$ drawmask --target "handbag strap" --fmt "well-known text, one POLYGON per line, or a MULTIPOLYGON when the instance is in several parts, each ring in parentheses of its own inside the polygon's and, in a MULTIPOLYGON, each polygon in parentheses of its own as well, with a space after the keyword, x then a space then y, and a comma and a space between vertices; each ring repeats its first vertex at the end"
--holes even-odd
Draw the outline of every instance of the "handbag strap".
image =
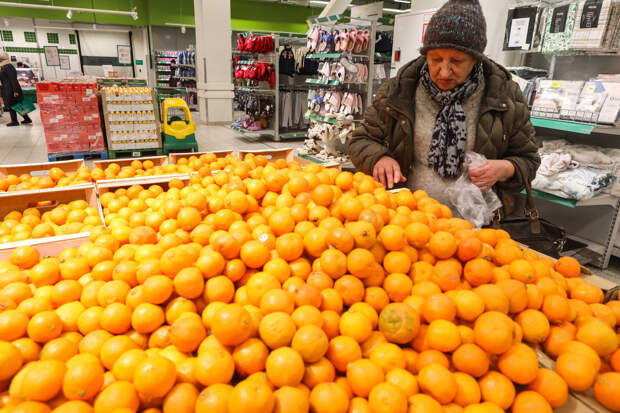
POLYGON ((541 231, 541 227, 539 219, 539 213, 535 205, 534 200, 532 193, 531 187, 531 183, 526 177, 522 170, 521 166, 517 162, 513 163, 514 164, 524 184, 526 192, 526 205, 524 209, 524 213, 526 217, 530 220, 531 230, 532 234, 539 234, 541 231))

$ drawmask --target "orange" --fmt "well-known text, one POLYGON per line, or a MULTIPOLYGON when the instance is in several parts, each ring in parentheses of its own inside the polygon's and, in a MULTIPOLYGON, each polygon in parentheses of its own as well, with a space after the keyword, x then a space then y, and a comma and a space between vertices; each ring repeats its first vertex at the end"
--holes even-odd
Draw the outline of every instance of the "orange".
POLYGON ((275 289, 266 292, 261 299, 260 306, 261 312, 263 315, 275 312, 283 312, 289 314, 293 312, 295 305, 294 300, 291 294, 283 290, 275 289))
POLYGON ((295 386, 301 383, 304 373, 304 363, 299 353, 289 347, 280 347, 269 354, 266 361, 265 370, 270 381, 272 383, 278 387, 287 386, 295 386))
POLYGON ((465 373, 457 372, 453 374, 457 384, 457 392, 453 403, 463 407, 480 402, 481 394, 478 382, 471 376, 465 373))
POLYGON ((372 412, 383 413, 406 413, 408 407, 407 398, 404 392, 400 388, 393 384, 385 382, 387 383, 380 383, 372 389, 368 398, 369 405, 372 412))
POLYGON ((493 264, 486 260, 482 258, 476 258, 467 262, 464 267, 464 278, 473 286, 479 286, 488 283, 492 280, 493 276, 493 264))
POLYGON ((449 321, 454 321, 456 314, 456 307, 453 301, 445 295, 440 294, 438 295, 433 295, 426 298, 422 307, 422 314, 427 322, 431 322, 438 319, 441 319, 449 321))
POLYGON ((306 325, 301 327, 296 331, 291 343, 292 349, 298 352, 305 363, 313 363, 318 361, 326 354, 329 344, 327 334, 320 328, 313 325, 306 325))
POLYGON ((384 381, 384 373, 382 368, 378 366, 373 362, 367 359, 359 359, 347 365, 346 372, 347 380, 354 394, 360 397, 367 397, 375 386, 384 381))
POLYGON ((509 266, 509 272, 512 278, 518 281, 525 283, 532 283, 536 281, 536 275, 533 267, 529 261, 523 259, 512 261, 509 266))
POLYGON ((405 300, 410 294, 413 286, 413 282, 410 277, 404 274, 397 273, 393 273, 388 275, 383 282, 383 286, 384 290, 388 293, 388 295, 393 302, 401 302, 405 300))
POLYGON ((555 262, 554 269, 565 277, 569 278, 578 277, 581 272, 581 267, 579 263, 575 258, 571 257, 561 257, 555 262))
POLYGON ((437 261, 435 265, 435 271, 432 279, 441 289, 443 291, 455 290, 460 284, 463 268, 459 261, 453 258, 450 259, 437 261))
POLYGON ((476 321, 474 325, 474 335, 476 344, 486 351, 492 354, 501 354, 507 351, 511 346, 513 342, 514 322, 504 314, 495 311, 491 311, 482 314, 476 321))
POLYGON ((193 413, 197 399, 199 394, 198 391, 194 385, 189 383, 177 383, 170 391, 163 401, 163 412, 170 413, 174 412, 185 413, 193 413))
POLYGON ((520 313, 515 320, 520 326, 523 332, 523 338, 528 342, 533 344, 543 342, 546 340, 549 335, 550 331, 549 321, 542 312, 535 310, 529 309, 520 313))
POLYGON ((536 355, 530 347, 521 343, 519 343, 514 345, 498 359, 498 364, 499 370, 511 380, 516 383, 525 385, 533 381, 536 377, 538 369, 538 360, 536 355))
POLYGON ((55 360, 34 361, 24 372, 21 384, 21 396, 27 399, 35 401, 46 401, 51 399, 59 393, 63 384, 63 378, 67 369, 63 362, 55 360))
POLYGON ((259 334, 261 338, 269 348, 274 349, 284 346, 288 346, 291 342, 296 331, 295 323, 289 314, 281 312, 273 312, 264 316, 260 322, 259 327, 259 334))
POLYGON ((240 374, 246 376, 264 370, 267 357, 269 353, 267 347, 261 340, 254 338, 250 338, 245 342, 235 347, 232 355, 235 365, 236 371, 240 374))
POLYGON ((412 245, 417 248, 422 248, 427 244, 431 237, 431 232, 428 226, 422 223, 418 222, 414 222, 408 225, 405 229, 407 237, 408 242, 412 245))
POLYGON ((436 258, 441 259, 445 259, 449 258, 454 255, 457 249, 457 244, 456 240, 452 234, 442 231, 440 231, 433 234, 428 244, 428 247, 430 251, 436 258))
POLYGON ((482 251, 482 241, 478 238, 465 238, 459 242, 457 250, 457 258, 463 262, 466 262, 478 257, 482 251))
POLYGON ((228 412, 228 402, 233 389, 232 385, 224 384, 214 384, 203 389, 196 401, 195 410, 196 413, 205 413, 209 412, 220 413, 228 412))
POLYGON ((401 348, 393 343, 380 343, 373 348, 370 352, 370 359, 383 368, 384 372, 387 372, 395 368, 405 368, 407 364, 407 360, 405 354, 401 348))
POLYGON ((590 284, 586 283, 582 283, 570 289, 570 297, 573 299, 577 299, 584 302, 588 304, 600 303, 604 300, 604 295, 601 289, 597 286, 590 284))
POLYGON ((233 282, 227 276, 217 276, 207 280, 203 293, 203 297, 207 303, 220 302, 228 303, 232 301, 235 291, 233 282))
POLYGON ((533 391, 525 391, 518 394, 515 399, 512 408, 512 412, 517 413, 523 413, 537 411, 535 412, 548 413, 552 413, 552 409, 550 405, 544 397, 538 393, 533 391))
POLYGON ((14 376, 21 368, 24 360, 21 351, 14 345, 8 342, 0 341, 0 380, 7 380, 14 376))
POLYGON ((613 353, 618 347, 619 338, 609 326, 609 325, 598 319, 592 318, 585 321, 579 325, 576 335, 576 339, 588 345, 596 351, 599 356, 607 356, 613 353))
POLYGON ((452 357, 452 363, 455 369, 475 377, 479 377, 483 375, 488 371, 490 364, 490 360, 488 354, 477 345, 475 344, 468 343, 462 345, 453 352, 452 357))
POLYGON ((182 352, 190 353, 196 350, 202 341, 206 336, 206 332, 201 319, 198 315, 189 313, 175 320, 170 329, 170 340, 175 347, 182 352))
POLYGON ((348 306, 352 305, 357 302, 362 301, 364 297, 364 285, 361 280, 353 276, 349 275, 344 276, 339 278, 334 284, 334 288, 341 295, 344 304, 348 306))
POLYGON ((302 389, 286 386, 277 390, 273 393, 275 400, 275 405, 273 413, 304 413, 309 411, 309 406, 308 395, 302 389))
POLYGON ((15 265, 23 269, 28 269, 32 267, 39 262, 39 253, 34 247, 30 246, 21 246, 14 249, 10 254, 10 262, 15 265))
POLYGON ((179 296, 190 299, 194 299, 198 297, 202 294, 204 286, 204 279, 201 272, 196 267, 189 267, 183 269, 174 277, 173 282, 174 290, 179 296))
POLYGON ((303 379, 303 384, 307 386, 311 389, 315 387, 317 384, 327 382, 333 382, 335 379, 335 369, 333 365, 329 360, 325 358, 321 358, 320 360, 314 363, 310 363, 306 364, 305 371, 303 379))
MULTIPOLYGON (((324 251, 323 252, 319 259, 321 270, 334 279, 336 279, 346 274, 347 270, 347 256, 341 251, 337 249, 329 249, 324 251)), ((365 259, 374 264, 374 258, 371 262, 367 256, 359 258, 363 264, 365 259)), ((358 249, 353 251, 367 251, 358 249)), ((354 266, 354 270, 359 271, 354 266)), ((354 253, 351 251, 350 255, 354 253)))
POLYGON ((596 373, 594 365, 588 360, 576 354, 566 352, 568 353, 561 353, 556 362, 556 371, 566 382, 570 389, 576 391, 583 391, 591 387, 594 382, 596 373))
POLYGON ((129 330, 131 323, 131 315, 132 311, 127 305, 119 303, 113 303, 107 306, 106 306, 101 315, 100 320, 100 324, 102 328, 113 334, 122 334, 129 330))
POLYGON ((224 348, 207 348, 198 357, 196 361, 196 369, 194 373, 196 378, 199 383, 205 386, 209 386, 218 383, 226 383, 230 382, 235 370, 234 360, 230 353, 224 348))
POLYGON ((607 408, 613 411, 620 411, 620 401, 618 400, 618 396, 620 389, 620 373, 614 372, 607 372, 598 376, 594 385, 594 393, 597 400, 607 408))
POLYGON ((386 373, 385 377, 385 381, 394 385, 400 389, 408 397, 412 396, 419 391, 416 377, 409 371, 403 369, 397 368, 393 369, 386 373))
POLYGON ((407 235, 405 229, 396 225, 390 224, 383 227, 380 231, 378 237, 382 244, 386 250, 391 251, 398 251, 402 249, 407 243, 407 235))
POLYGON ((66 398, 70 400, 88 400, 94 397, 102 388, 104 380, 104 371, 102 366, 97 362, 86 362, 82 363, 78 362, 68 367, 63 380, 63 392, 66 398))
POLYGON ((272 389, 265 383, 259 380, 253 380, 250 377, 235 386, 228 397, 228 412, 233 413, 240 413, 244 412, 251 413, 258 413, 268 411, 273 411, 275 404, 275 398, 272 389))
POLYGON ((249 327, 252 323, 250 315, 247 310, 238 304, 228 304, 215 313, 211 325, 211 329, 213 333, 220 342, 225 345, 238 345, 245 341, 249 336, 251 332, 249 327))
POLYGON ((345 336, 339 336, 330 340, 327 353, 327 357, 338 371, 345 372, 348 364, 361 358, 361 349, 358 343, 353 338, 345 336))
POLYGON ((310 396, 310 406, 313 412, 318 413, 347 413, 349 406, 349 397, 343 388, 339 385, 335 383, 320 383, 312 389, 310 396))
POLYGON ((495 404, 504 410, 509 408, 512 404, 514 400, 516 392, 513 384, 507 377, 500 373, 495 371, 491 371, 478 380, 479 382, 482 398, 486 402, 490 402, 495 404))
POLYGON ((509 302, 509 312, 515 314, 519 313, 528 307, 528 299, 527 290, 523 282, 511 279, 498 280, 496 284, 508 298, 509 302))
MULTIPOLYGON (((559 326, 553 326, 550 330, 547 338, 544 343, 544 348, 546 353, 553 357, 559 355, 560 351, 565 344, 575 339, 577 329, 573 324, 566 322, 559 326)), ((591 351, 596 355, 593 350, 591 351)))
POLYGON ((420 324, 420 319, 416 311, 406 304, 402 303, 390 303, 384 307, 380 314, 378 324, 380 330, 388 340, 397 343, 404 344, 413 340, 418 332, 420 324))
POLYGON ((96 398, 94 404, 95 413, 104 413, 114 411, 115 409, 128 408, 133 410, 137 410, 140 404, 140 402, 136 389, 133 384, 126 381, 116 381, 103 389, 96 398))
POLYGON ((484 312, 485 306, 483 299, 478 295, 471 291, 467 290, 459 290, 453 298, 456 307, 457 317, 462 320, 471 322, 475 320, 478 316, 484 312))
MULTIPOLYGON (((374 255, 369 250, 361 248, 356 248, 349 253, 346 259, 346 267, 343 269, 346 274, 346 269, 352 274, 359 278, 368 278, 373 274, 373 270, 377 264, 374 255)), ((327 270, 335 266, 331 262, 327 262, 328 265, 327 270)), ((336 252, 331 254, 335 256, 331 261, 335 261, 335 257, 340 257, 336 252)), ((334 279, 345 274, 335 274, 334 279)), ((330 272, 335 273, 335 270, 330 272)))
POLYGON ((561 407, 566 402, 568 395, 568 388, 566 382, 555 371, 544 368, 539 368, 535 380, 528 385, 528 389, 535 391, 545 398, 552 408, 561 407))
MULTIPOLYGON (((29 321, 28 317, 20 311, 12 309, 11 309, 0 312, 0 340, 8 341, 12 341, 25 335, 29 321)), ((52 317, 49 313, 47 317, 52 317)))
POLYGON ((27 330, 28 336, 35 341, 42 343, 46 342, 58 337, 62 332, 63 326, 62 321, 56 313, 52 311, 44 311, 34 315, 28 323, 27 330))
POLYGON ((451 402, 457 394, 458 386, 454 374, 449 371, 446 367, 436 363, 432 363, 421 370, 418 375, 418 382, 421 389, 442 404, 446 404, 451 402))
POLYGON ((441 405, 433 398, 425 394, 416 394, 408 398, 409 405, 409 409, 408 413, 445 413, 445 412, 441 405))
POLYGON ((427 332, 428 345, 433 349, 444 352, 451 352, 461 345, 461 337, 457 326, 452 322, 444 320, 434 320, 429 325, 427 332))

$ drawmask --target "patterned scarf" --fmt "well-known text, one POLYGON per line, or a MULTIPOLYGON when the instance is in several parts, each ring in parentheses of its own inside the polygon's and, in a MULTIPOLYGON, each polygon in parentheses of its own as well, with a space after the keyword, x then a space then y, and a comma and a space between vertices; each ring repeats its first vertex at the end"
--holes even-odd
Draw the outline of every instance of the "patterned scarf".
POLYGON ((443 91, 431 80, 427 63, 421 70, 421 81, 433 100, 440 104, 442 108, 437 117, 428 156, 428 163, 439 175, 445 178, 454 178, 458 176, 464 160, 467 140, 466 116, 462 106, 464 100, 474 93, 483 80, 483 69, 482 64, 478 63, 464 83, 451 90, 443 91))

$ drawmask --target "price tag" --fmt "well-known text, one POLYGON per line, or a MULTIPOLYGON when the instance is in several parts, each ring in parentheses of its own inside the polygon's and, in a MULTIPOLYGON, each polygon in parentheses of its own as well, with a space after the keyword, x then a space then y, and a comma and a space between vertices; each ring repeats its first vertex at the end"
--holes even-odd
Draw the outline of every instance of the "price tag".
POLYGON ((140 156, 140 152, 132 152, 132 157, 138 157, 140 156))

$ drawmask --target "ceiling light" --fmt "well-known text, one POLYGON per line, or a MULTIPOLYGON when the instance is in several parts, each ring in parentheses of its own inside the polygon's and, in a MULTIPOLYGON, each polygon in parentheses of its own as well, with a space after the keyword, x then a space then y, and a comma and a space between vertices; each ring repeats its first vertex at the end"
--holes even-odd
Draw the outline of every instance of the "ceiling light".
POLYGON ((72 19, 72 10, 69 10, 66 15, 67 19, 72 19))
POLYGON ((181 33, 184 34, 186 33, 186 28, 185 26, 181 26, 181 33))
POLYGON ((5 27, 9 27, 9 20, 6 18, 4 18, 4 23, 5 27))
POLYGON ((325 5, 329 4, 329 1, 319 0, 310 0, 309 3, 312 4, 316 4, 325 5))
POLYGON ((195 28, 195 25, 191 24, 175 23, 171 23, 167 22, 163 24, 167 26, 180 27, 186 27, 195 28))
POLYGON ((134 21, 138 20, 138 15, 136 7, 133 7, 131 11, 132 12, 131 16, 134 21))
POLYGON ((387 8, 383 8, 382 10, 389 13, 405 13, 410 11, 410 9, 399 9, 387 8))
POLYGON ((411 4, 411 1, 409 0, 391 0, 394 2, 398 3, 411 4))

